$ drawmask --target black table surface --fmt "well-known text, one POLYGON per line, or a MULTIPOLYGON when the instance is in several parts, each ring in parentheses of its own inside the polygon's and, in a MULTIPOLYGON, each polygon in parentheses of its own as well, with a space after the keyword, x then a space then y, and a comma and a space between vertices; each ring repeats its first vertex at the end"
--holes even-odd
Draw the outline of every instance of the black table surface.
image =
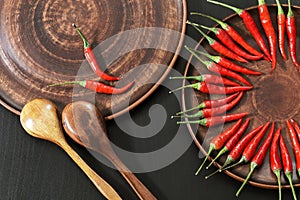
MULTIPOLYGON (((58 200, 105 199, 98 191, 90 181, 67 155, 64 151, 52 143, 31 137, 24 131, 19 122, 19 116, 14 115, 4 108, 0 107, 1 120, 0 125, 0 199, 7 200, 32 199, 54 199, 58 200)), ((198 148, 192 143, 184 153, 176 160, 167 166, 153 171, 142 173, 136 173, 137 177, 151 190, 158 199, 170 199, 174 200, 185 199, 235 199, 235 193, 241 183, 224 174, 217 175, 207 180, 203 179, 205 175, 215 170, 214 167, 196 176, 194 174, 201 161, 198 148)), ((126 121, 132 120, 139 125, 144 126, 149 123, 149 109, 154 105, 159 104, 163 106, 167 113, 167 118, 164 127, 154 137, 145 139, 130 137, 112 120, 107 123, 107 127, 111 141, 134 152, 144 151, 151 148, 166 145, 174 136, 178 128, 175 120, 170 120, 169 116, 180 110, 180 105, 173 96, 168 94, 168 89, 161 86, 144 102, 130 112, 131 118, 119 117, 126 125, 126 121)), ((88 151, 68 139, 69 143, 84 159, 91 167, 113 186, 122 197, 129 200, 138 199, 136 195, 118 172, 95 159, 88 151)), ((220 19, 234 13, 228 9, 210 4, 203 0, 187 0, 188 6, 188 12, 195 11, 207 13, 220 19)), ((277 190, 268 190, 247 185, 238 199, 260 199, 265 200, 278 198, 277 190)), ((224 0, 222 1, 243 8, 257 5, 257 0, 243 1, 224 0)), ((187 61, 180 57, 173 68, 182 74, 187 61)), ((188 25, 186 34, 196 41, 200 40, 200 34, 188 25)), ((291 190, 283 190, 283 199, 292 199, 291 190)), ((208 25, 213 25, 212 21, 202 19, 201 23, 208 25)), ((185 139, 191 139, 186 129, 185 139)), ((300 198, 300 189, 296 188, 296 193, 300 198)), ((270 5, 276 1, 267 0, 270 5)), ((139 162, 133 164, 139 165, 139 162)), ((293 3, 298 4, 295 0, 293 3)))

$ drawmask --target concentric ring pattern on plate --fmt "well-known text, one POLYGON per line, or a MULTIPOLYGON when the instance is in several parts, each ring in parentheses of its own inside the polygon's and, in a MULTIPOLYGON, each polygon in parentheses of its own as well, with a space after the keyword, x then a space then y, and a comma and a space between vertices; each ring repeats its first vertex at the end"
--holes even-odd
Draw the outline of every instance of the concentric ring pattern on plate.
POLYGON ((1 17, 0 22, 0 62, 1 104, 17 114, 29 100, 38 97, 50 99, 56 103, 60 109, 74 99, 92 99, 107 118, 111 118, 137 105, 153 92, 159 84, 165 77, 174 63, 182 43, 185 30, 186 10, 186 2, 178 0, 147 0, 143 1, 135 0, 81 0, 51 0, 47 1, 35 0, 26 1, 22 0, 2 0, 0 4, 1 17), (76 86, 53 87, 49 88, 47 85, 59 82, 95 78, 84 58, 83 51, 83 43, 71 24, 75 22, 88 39, 94 49, 97 57, 102 66, 107 66, 106 72, 113 75, 122 77, 121 85, 134 80, 136 84, 130 91, 112 99, 110 95, 98 94, 76 86), (129 74, 136 67, 135 76, 129 74), (111 107, 116 111, 112 116, 111 107), (129 105, 124 104, 130 98, 129 105), (160 28, 164 31, 155 31, 160 28), (125 38, 123 33, 128 33, 125 38), (148 44, 150 48, 146 48, 148 44))

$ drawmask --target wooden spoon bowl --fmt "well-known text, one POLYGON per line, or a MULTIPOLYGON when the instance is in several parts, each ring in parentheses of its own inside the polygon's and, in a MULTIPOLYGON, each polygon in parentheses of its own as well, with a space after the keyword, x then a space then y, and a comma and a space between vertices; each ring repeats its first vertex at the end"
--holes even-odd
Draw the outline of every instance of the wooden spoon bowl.
POLYGON ((115 153, 112 148, 109 139, 108 140, 105 122, 103 117, 97 108, 92 104, 88 102, 82 101, 78 101, 69 104, 63 109, 62 116, 63 127, 67 133, 74 141, 83 146, 96 152, 101 154, 114 164, 121 174, 129 184, 136 193, 140 199, 148 200, 157 199, 148 189, 122 162, 115 153))
POLYGON ((21 112, 20 119, 22 125, 26 132, 34 137, 42 139, 47 140, 56 144, 62 148, 74 161, 82 170, 88 177, 102 194, 108 199, 113 199, 117 200, 121 199, 115 190, 104 180, 91 169, 74 150, 70 147, 66 141, 64 136, 59 118, 57 114, 57 109, 54 103, 48 100, 44 99, 34 99, 25 105, 21 112))

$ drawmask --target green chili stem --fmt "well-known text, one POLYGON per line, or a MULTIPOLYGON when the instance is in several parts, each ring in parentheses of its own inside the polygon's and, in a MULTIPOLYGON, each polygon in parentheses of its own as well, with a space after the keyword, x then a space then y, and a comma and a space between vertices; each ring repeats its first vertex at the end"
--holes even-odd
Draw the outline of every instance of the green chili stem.
POLYGON ((283 9, 279 0, 276 0, 278 11, 278 15, 284 14, 284 13, 283 9))
POLYGON ((58 86, 67 85, 74 84, 78 84, 84 87, 86 86, 86 81, 68 81, 70 82, 57 83, 49 85, 47 86, 50 87, 58 86))
POLYGON ((209 156, 212 152, 214 149, 215 151, 215 145, 211 144, 210 144, 208 152, 205 158, 200 166, 196 172, 195 175, 198 175, 201 170, 203 167, 209 156))
POLYGON ((217 155, 210 163, 206 168, 207 169, 221 156, 229 150, 225 147, 223 147, 219 152, 217 155))
POLYGON ((206 61, 205 61, 199 57, 196 53, 196 51, 186 46, 185 45, 185 49, 191 53, 195 58, 201 62, 207 67, 211 66, 213 63, 214 62, 206 61))
POLYGON ((291 1, 289 0, 288 1, 288 10, 287 17, 292 18, 290 17, 294 17, 294 15, 292 11, 291 5, 291 1))
POLYGON ((281 171, 279 168, 278 170, 275 170, 272 172, 276 175, 278 184, 279 192, 279 200, 281 200, 281 195, 282 197, 281 192, 281 184, 280 175, 281 171))
POLYGON ((254 171, 257 166, 258 165, 254 162, 251 162, 250 166, 250 170, 246 178, 243 183, 239 189, 236 194, 236 197, 238 197, 243 188, 250 178, 254 171))
POLYGON ((202 109, 206 107, 204 102, 203 102, 198 105, 190 109, 176 113, 176 115, 180 115, 185 113, 188 112, 193 111, 197 109, 202 109))
POLYGON ((199 25, 195 23, 193 23, 187 20, 186 23, 193 26, 201 35, 203 35, 210 45, 212 45, 215 41, 215 40, 206 34, 198 28, 199 25))
POLYGON ((235 161, 231 156, 228 156, 224 164, 223 165, 218 171, 221 172, 227 169, 225 168, 230 164, 235 161))
POLYGON ((221 59, 221 57, 219 56, 214 56, 207 53, 203 51, 198 50, 194 50, 194 52, 198 53, 205 56, 206 57, 217 63, 219 63, 221 59))
POLYGON ((220 172, 218 168, 217 170, 210 174, 206 176, 205 175, 205 179, 207 179, 216 174, 220 172))
POLYGON ((217 5, 221 5, 222 6, 230 9, 237 13, 239 16, 243 11, 243 10, 233 6, 231 6, 227 4, 216 1, 210 0, 208 0, 206 1, 217 5))
POLYGON ((214 21, 220 25, 223 29, 227 29, 228 28, 228 24, 222 21, 208 15, 202 13, 192 12, 189 14, 194 15, 199 15, 207 18, 212 20, 213 21, 214 21))
POLYGON ((215 34, 217 34, 218 30, 218 28, 211 27, 203 26, 205 25, 201 25, 199 26, 214 33, 215 34))
POLYGON ((227 170, 236 166, 242 163, 246 162, 246 158, 244 156, 236 163, 234 163, 234 164, 227 167, 222 170, 227 170))
POLYGON ((198 76, 189 76, 183 77, 185 76, 179 77, 169 77, 169 79, 174 80, 178 79, 182 79, 191 80, 189 79, 196 80, 202 82, 204 81, 204 79, 202 75, 198 76))
POLYGON ((265 0, 258 0, 258 5, 260 6, 265 4, 265 0))
POLYGON ((291 187, 292 192, 294 200, 298 200, 297 199, 293 185, 292 180, 292 173, 290 172, 286 172, 285 174, 288 180, 291 187))
POLYGON ((207 125, 207 121, 204 117, 204 119, 192 121, 178 121, 177 124, 199 124, 203 126, 206 126, 207 125))
POLYGON ((189 88, 193 88, 199 90, 201 86, 201 84, 199 83, 193 83, 195 84, 186 85, 173 90, 169 91, 169 93, 173 93, 182 89, 189 88))
POLYGON ((78 27, 73 23, 72 22, 72 26, 76 29, 77 32, 80 36, 84 43, 84 48, 86 48, 90 46, 89 42, 88 41, 84 35, 78 27))

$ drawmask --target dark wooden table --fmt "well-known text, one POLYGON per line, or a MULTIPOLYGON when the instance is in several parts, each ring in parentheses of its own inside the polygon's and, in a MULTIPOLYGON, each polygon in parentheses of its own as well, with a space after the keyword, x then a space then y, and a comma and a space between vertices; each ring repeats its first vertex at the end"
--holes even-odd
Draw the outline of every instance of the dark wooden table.
MULTIPOLYGON (((0 107, 1 120, 0 125, 0 199, 6 200, 35 199, 75 200, 88 199, 104 199, 89 180, 65 153, 54 144, 31 137, 23 130, 19 122, 19 116, 14 115, 4 108, 0 107)), ((195 177, 194 173, 200 164, 199 151, 195 145, 191 144, 187 151, 183 152, 181 157, 166 167, 155 171, 135 174, 159 199, 179 200, 184 199, 235 199, 235 193, 241 183, 223 174, 215 176, 208 180, 203 179, 205 175, 215 170, 214 167, 195 177)), ((141 152, 168 144, 173 137, 177 130, 176 121, 168 119, 164 127, 156 136, 145 140, 130 137, 119 128, 113 120, 108 122, 107 128, 111 140, 125 149, 135 152, 141 152)), ((117 171, 108 167, 95 159, 87 150, 68 140, 72 146, 86 161, 89 165, 114 187, 123 198, 130 200, 137 199, 135 194, 117 171)), ((160 86, 146 101, 130 112, 132 119, 138 124, 145 127, 150 121, 148 114, 150 106, 161 103, 169 117, 181 108, 174 97, 168 94, 168 90, 160 86)), ((209 4, 200 0, 187 0, 189 12, 196 11, 208 13, 221 19, 233 13, 229 10, 209 4)), ((278 198, 277 190, 271 190, 246 186, 239 199, 273 200, 278 198)), ((241 7, 256 5, 257 1, 240 1, 224 0, 222 1, 241 7)), ((198 41, 201 37, 193 28, 187 27, 187 35, 198 41)), ((179 58, 174 69, 182 73, 186 62, 183 58, 179 58)), ((283 199, 292 199, 290 190, 283 190, 283 199)), ((203 24, 214 25, 207 20, 203 20, 203 24)), ((120 117, 125 122, 131 120, 125 117, 120 117)), ((297 187, 296 192, 300 199, 300 191, 297 187)), ((186 140, 190 137, 186 129, 186 140)), ((276 1, 265 1, 270 4, 276 1)), ((139 162, 133 164, 139 165, 139 162)))

